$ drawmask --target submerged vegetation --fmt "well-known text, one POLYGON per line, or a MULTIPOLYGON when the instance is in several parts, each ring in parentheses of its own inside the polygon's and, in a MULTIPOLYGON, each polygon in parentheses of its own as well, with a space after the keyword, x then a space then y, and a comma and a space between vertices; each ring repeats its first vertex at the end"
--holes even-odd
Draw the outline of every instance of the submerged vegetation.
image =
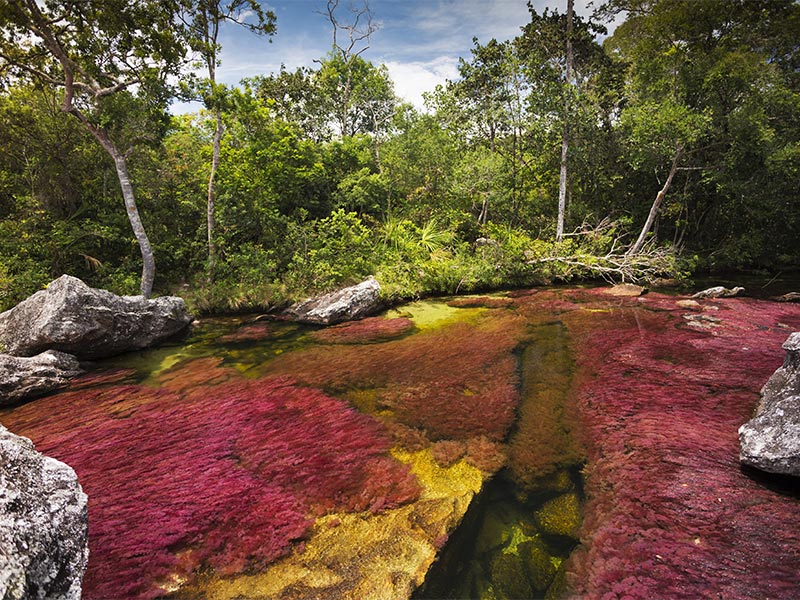
MULTIPOLYGON (((459 76, 428 95, 426 113, 398 100, 385 67, 367 61, 369 35, 380 35, 370 18, 365 29, 349 29, 346 6, 328 2, 335 37, 333 50, 316 65, 249 78, 234 90, 209 79, 189 78, 186 66, 192 50, 213 64, 217 59, 213 25, 225 26, 255 2, 119 2, 119 10, 105 10, 103 2, 38 3, 28 0, 3 6, 0 18, 0 309, 8 308, 64 271, 116 292, 135 293, 142 263, 157 292, 185 295, 196 312, 267 309, 309 292, 327 290, 374 273, 389 299, 476 291, 590 277, 629 281, 683 276, 695 269, 748 268, 779 270, 799 262, 797 188, 800 99, 797 74, 798 5, 790 0, 659 2, 608 0, 592 19, 535 9, 515 39, 478 44, 460 63, 459 76), (206 108, 192 115, 170 116, 164 111, 170 98, 203 97, 206 108), (163 38, 124 32, 144 30, 136 19, 167 19, 175 25, 163 38), (623 15, 625 19, 608 38, 601 22, 623 15), (123 165, 131 183, 125 190, 126 213, 118 179, 123 165), (181 89, 168 86, 176 72, 185 75, 181 89), (128 216, 141 215, 133 239, 128 216)), ((275 14, 259 10, 249 30, 274 35, 275 14)))

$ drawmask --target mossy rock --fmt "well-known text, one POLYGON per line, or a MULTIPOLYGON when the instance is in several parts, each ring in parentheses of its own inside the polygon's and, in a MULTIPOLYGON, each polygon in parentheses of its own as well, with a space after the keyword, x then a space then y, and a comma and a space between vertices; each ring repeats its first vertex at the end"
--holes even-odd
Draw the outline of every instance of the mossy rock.
POLYGON ((560 600, 566 597, 568 589, 567 587, 565 563, 563 563, 556 572, 555 576, 544 597, 545 600, 560 600))
POLYGON ((520 487, 515 493, 518 501, 524 504, 529 504, 536 501, 538 497, 556 494, 561 494, 576 491, 576 485, 570 473, 569 469, 559 469, 558 471, 523 482, 517 482, 520 487))
POLYGON ((517 553, 500 553, 492 560, 491 569, 491 577, 493 586, 498 598, 513 600, 533 597, 533 590, 529 581, 526 568, 522 558, 517 553))
POLYGON ((544 503, 541 508, 534 513, 535 520, 544 534, 570 537, 577 540, 581 519, 581 504, 577 493, 572 492, 558 496, 544 503))
POLYGON ((475 542, 477 552, 481 554, 488 553, 500 547, 507 545, 511 538, 511 533, 509 530, 509 525, 493 513, 488 513, 484 520, 479 533, 475 542))
POLYGON ((521 543, 518 548, 518 552, 527 568, 529 580, 534 590, 540 593, 546 591, 553 581, 557 571, 549 553, 543 544, 537 540, 521 543))

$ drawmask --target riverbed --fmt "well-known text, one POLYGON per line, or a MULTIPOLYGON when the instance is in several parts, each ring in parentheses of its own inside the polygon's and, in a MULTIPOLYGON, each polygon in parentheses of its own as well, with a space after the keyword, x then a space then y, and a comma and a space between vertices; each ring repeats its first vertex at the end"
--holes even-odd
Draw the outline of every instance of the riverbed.
POLYGON ((83 598, 419 598, 698 598, 793 598, 800 587, 800 502, 795 484, 746 472, 739 467, 736 429, 752 415, 761 385, 782 362, 781 342, 800 327, 800 306, 746 298, 708 300, 688 309, 678 296, 613 297, 599 288, 525 290, 479 297, 446 298, 414 303, 364 321, 321 329, 253 315, 203 320, 183 343, 92 363, 89 373, 66 390, 0 414, 4 426, 33 440, 39 450, 73 465, 90 500, 90 560, 83 598))

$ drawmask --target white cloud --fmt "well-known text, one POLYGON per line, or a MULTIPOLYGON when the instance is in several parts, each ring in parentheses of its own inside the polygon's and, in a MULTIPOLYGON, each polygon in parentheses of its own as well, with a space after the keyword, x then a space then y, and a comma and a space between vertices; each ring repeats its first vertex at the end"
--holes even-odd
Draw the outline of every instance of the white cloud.
POLYGON ((396 94, 405 100, 411 102, 419 110, 424 110, 424 104, 422 96, 424 92, 432 91, 439 84, 444 84, 447 79, 455 79, 459 74, 457 68, 458 62, 456 58, 449 56, 441 56, 430 61, 420 62, 421 61, 409 62, 388 61, 384 63, 389 71, 390 76, 394 83, 396 94))

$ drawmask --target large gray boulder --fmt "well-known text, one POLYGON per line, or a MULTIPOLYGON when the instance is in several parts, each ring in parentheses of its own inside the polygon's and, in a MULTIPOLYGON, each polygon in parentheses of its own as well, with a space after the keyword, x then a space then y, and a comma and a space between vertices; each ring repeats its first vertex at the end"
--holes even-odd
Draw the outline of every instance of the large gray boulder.
POLYGON ((29 439, 15 435, 0 425, 0 597, 4 600, 80 600, 81 584, 88 560, 88 514, 87 497, 83 492, 73 469, 67 465, 37 452, 29 439))
POLYGON ((350 320, 362 318, 378 312, 381 308, 380 293, 380 284, 371 276, 360 284, 342 289, 322 296, 318 296, 293 305, 284 312, 284 316, 296 321, 326 325, 330 325, 350 320))
POLYGON ((742 463, 772 473, 800 476, 800 331, 791 334, 782 347, 787 351, 783 366, 776 370, 761 390, 761 399, 754 418, 739 428, 740 451, 740 459, 742 463))
POLYGON ((62 352, 50 350, 33 357, 17 357, 5 354, 0 354, 0 407, 16 404, 24 400, 43 395, 66 386, 72 378, 82 373, 78 360, 73 356, 62 352))
POLYGON ((49 349, 59 350, 84 359, 100 358, 147 347, 177 334, 186 329, 192 320, 182 299, 177 297, 161 297, 149 300, 141 296, 118 296, 108 291, 91 288, 75 277, 64 275, 11 309, 0 314, 0 352, 21 356, 32 356, 49 349))

